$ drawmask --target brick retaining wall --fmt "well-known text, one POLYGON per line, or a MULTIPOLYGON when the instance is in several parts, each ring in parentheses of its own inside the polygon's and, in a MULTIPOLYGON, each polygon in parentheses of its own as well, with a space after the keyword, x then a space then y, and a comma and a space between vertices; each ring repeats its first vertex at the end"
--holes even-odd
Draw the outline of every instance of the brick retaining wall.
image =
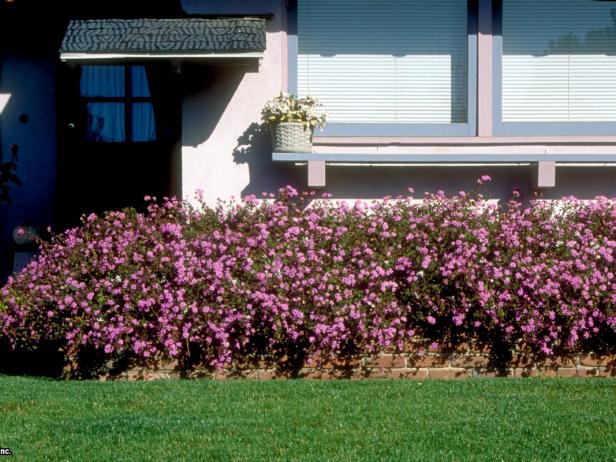
POLYGON ((177 365, 172 364, 157 370, 132 369, 113 378, 129 380, 150 380, 174 377, 211 378, 218 380, 233 379, 242 379, 265 380, 291 378, 301 378, 322 380, 341 379, 414 379, 418 380, 435 379, 460 379, 478 377, 616 377, 616 357, 605 357, 590 355, 582 355, 545 359, 539 359, 523 354, 514 355, 505 365, 494 364, 494 358, 485 353, 434 353, 414 354, 382 354, 374 358, 365 358, 338 364, 315 364, 307 363, 301 370, 291 373, 276 369, 263 364, 251 367, 213 372, 199 369, 188 372, 177 371, 177 365))

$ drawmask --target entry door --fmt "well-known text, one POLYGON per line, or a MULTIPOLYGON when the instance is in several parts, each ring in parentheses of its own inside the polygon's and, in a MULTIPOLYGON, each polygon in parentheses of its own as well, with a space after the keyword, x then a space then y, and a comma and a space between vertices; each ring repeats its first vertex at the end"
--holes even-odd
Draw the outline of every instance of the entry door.
POLYGON ((132 65, 85 65, 74 68, 63 67, 60 77, 61 86, 58 103, 60 127, 58 165, 58 218, 63 227, 77 224, 81 214, 97 213, 129 207, 144 208, 144 195, 163 197, 169 194, 170 166, 173 149, 177 148, 180 131, 180 98, 176 95, 174 78, 170 66, 132 65))

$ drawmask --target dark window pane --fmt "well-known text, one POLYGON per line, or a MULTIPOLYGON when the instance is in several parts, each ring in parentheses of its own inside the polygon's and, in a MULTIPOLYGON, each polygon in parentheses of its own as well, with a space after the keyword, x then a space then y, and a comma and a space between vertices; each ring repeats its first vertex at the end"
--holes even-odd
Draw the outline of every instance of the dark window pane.
POLYGON ((87 107, 88 113, 87 141, 112 142, 126 142, 125 123, 125 105, 122 103, 88 103, 87 107))

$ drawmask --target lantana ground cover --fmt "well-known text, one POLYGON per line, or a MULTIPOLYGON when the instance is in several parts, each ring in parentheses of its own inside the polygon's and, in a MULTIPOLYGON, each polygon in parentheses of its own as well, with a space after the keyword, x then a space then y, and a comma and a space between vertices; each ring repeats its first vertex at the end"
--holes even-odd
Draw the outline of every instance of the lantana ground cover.
POLYGON ((568 197, 558 201, 534 201, 526 208, 515 196, 507 203, 490 202, 479 193, 428 194, 419 201, 410 196, 372 202, 338 203, 287 187, 262 201, 253 197, 212 207, 169 199, 150 202, 146 214, 128 210, 84 217, 82 226, 62 233, 43 245, 39 257, 0 290, 0 333, 16 348, 35 348, 53 344, 61 348, 72 375, 114 363, 152 367, 176 360, 182 368, 202 367, 220 369, 257 360, 280 366, 300 366, 306 361, 340 360, 387 351, 405 351, 411 343, 420 341, 433 347, 473 341, 501 350, 522 349, 546 357, 576 352, 616 348, 616 202, 600 197, 588 202, 568 197))

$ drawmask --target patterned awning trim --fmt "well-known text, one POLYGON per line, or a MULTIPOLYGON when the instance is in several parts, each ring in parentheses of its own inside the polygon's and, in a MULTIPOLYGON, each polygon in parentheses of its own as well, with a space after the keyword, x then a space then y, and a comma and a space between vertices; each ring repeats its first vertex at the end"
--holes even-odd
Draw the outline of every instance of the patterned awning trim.
POLYGON ((202 54, 262 52, 266 47, 265 20, 256 18, 226 18, 212 19, 190 18, 176 19, 114 19, 74 20, 69 23, 60 51, 63 54, 145 54, 155 56, 159 54, 202 54))

